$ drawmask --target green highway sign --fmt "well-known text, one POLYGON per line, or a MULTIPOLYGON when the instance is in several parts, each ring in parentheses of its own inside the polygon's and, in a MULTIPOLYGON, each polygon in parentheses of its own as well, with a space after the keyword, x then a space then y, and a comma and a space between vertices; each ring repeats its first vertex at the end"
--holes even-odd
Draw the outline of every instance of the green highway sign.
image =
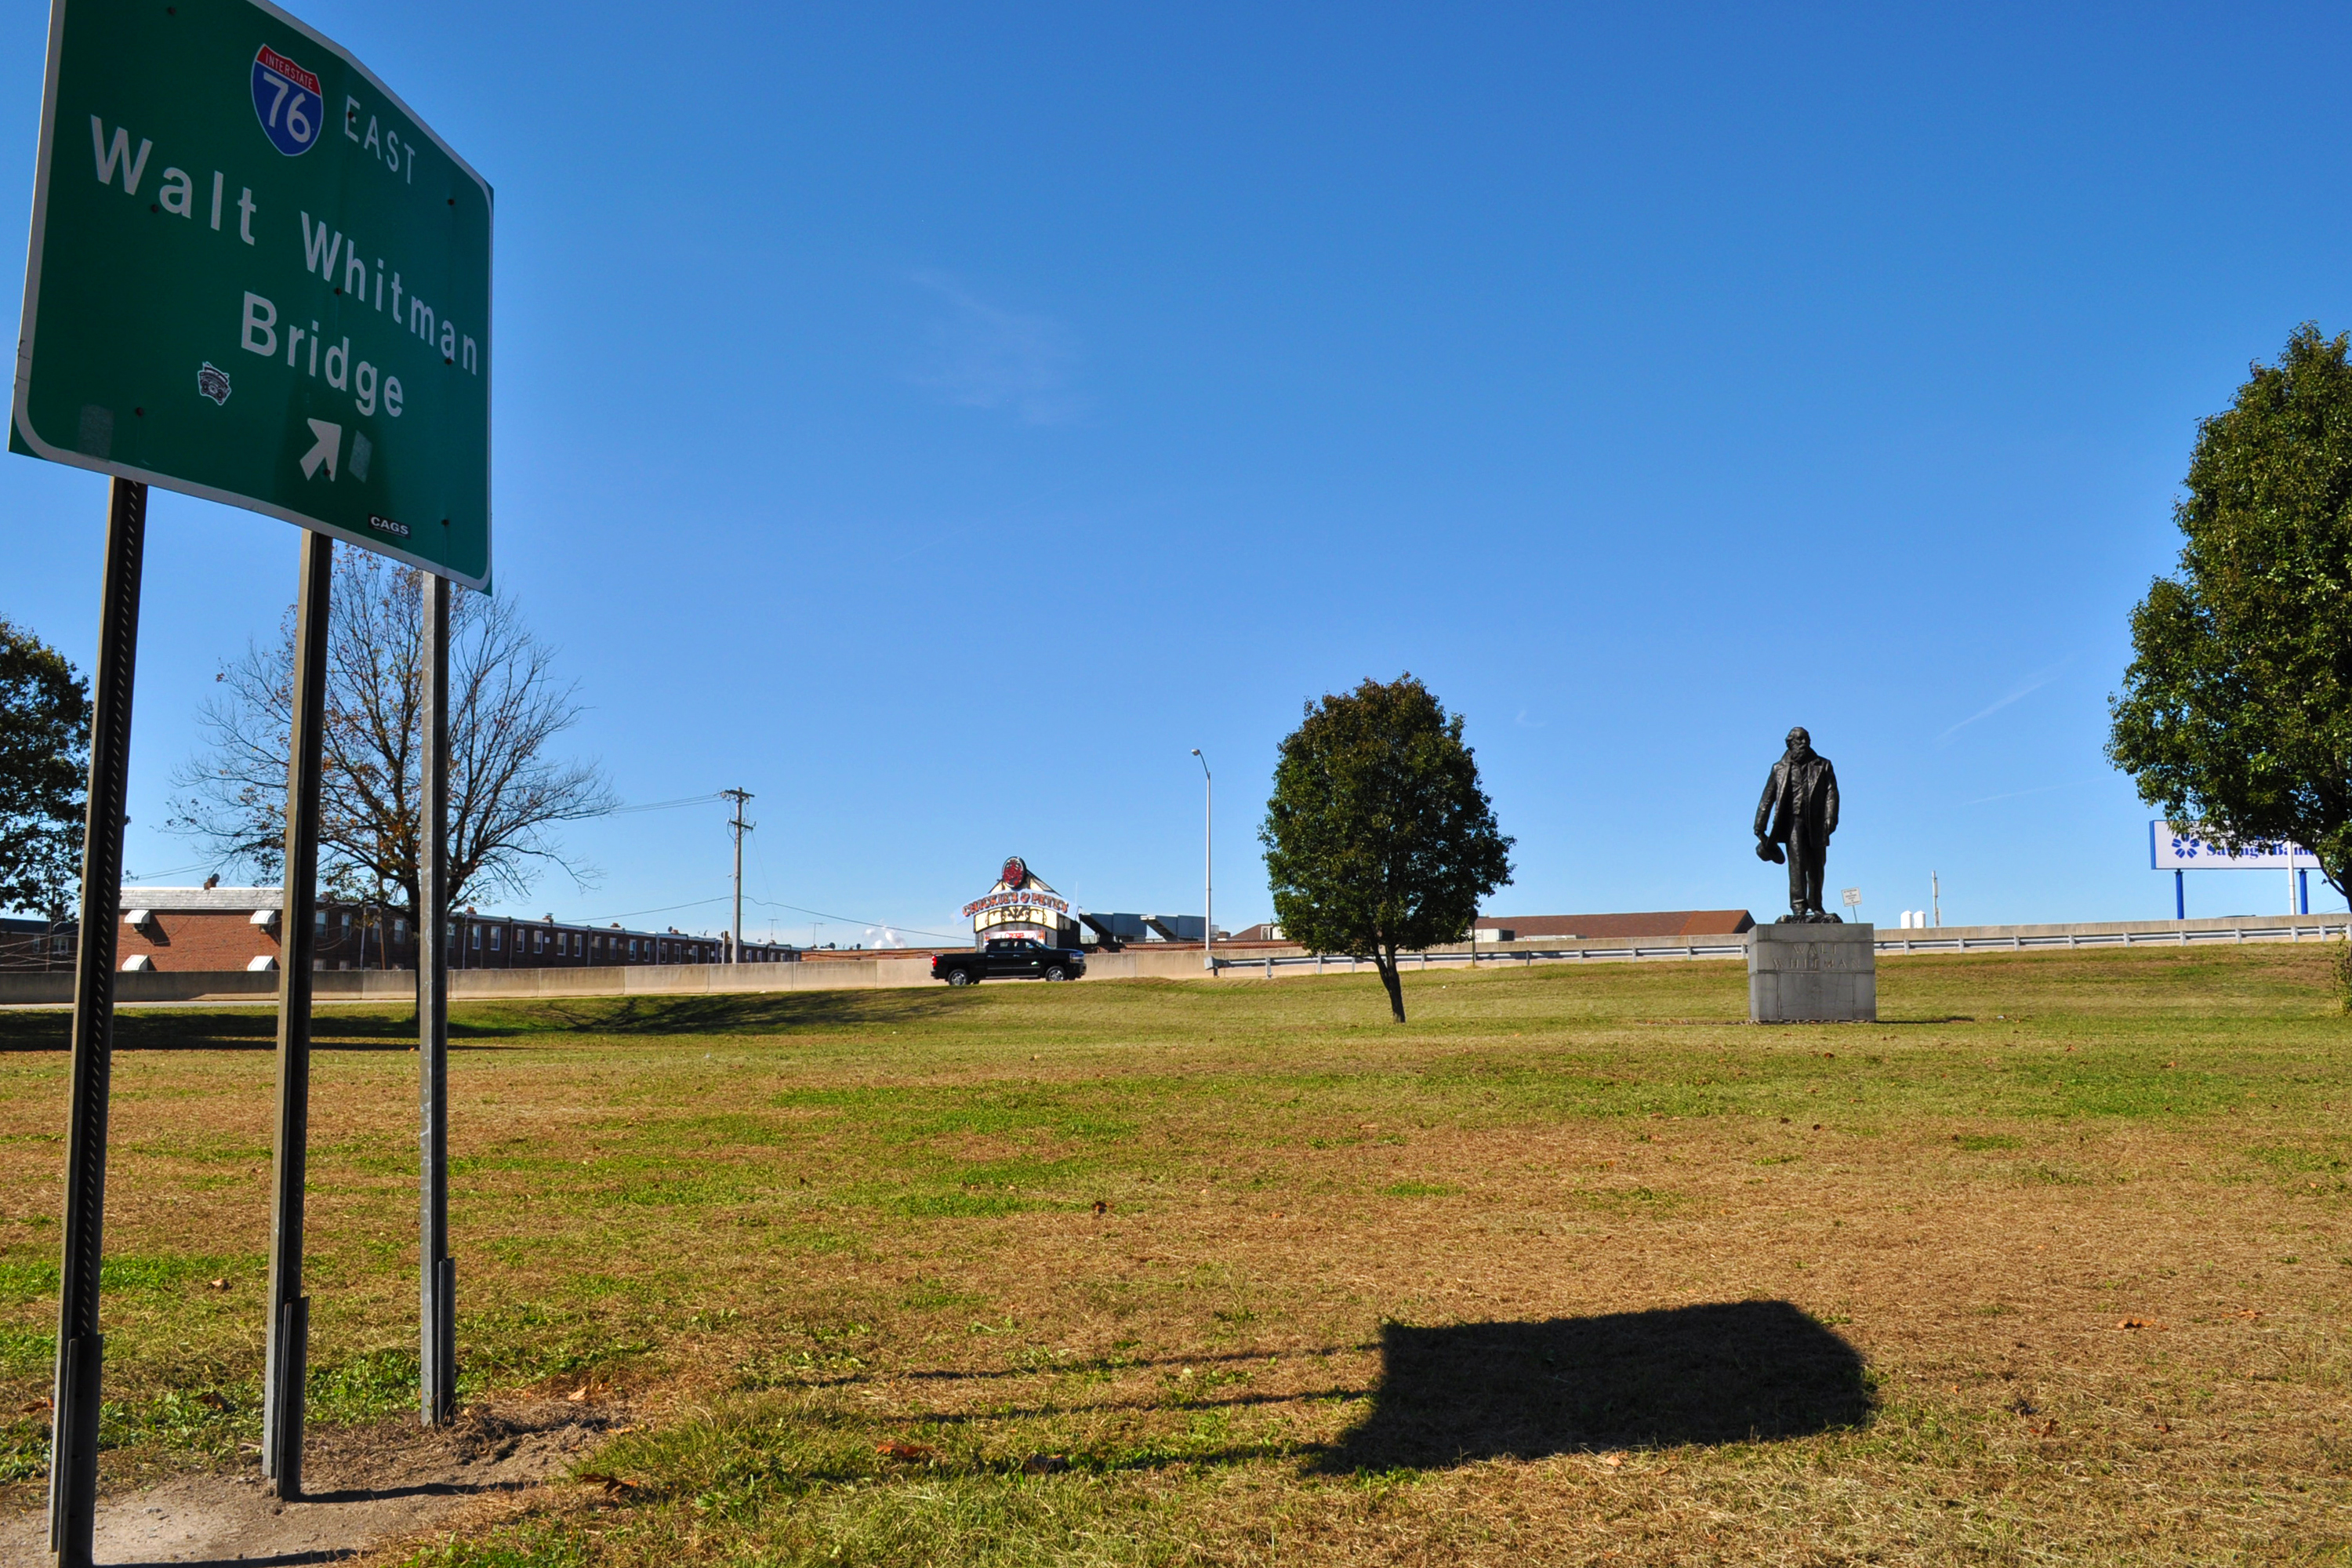
POLYGON ((484 588, 489 578, 492 192, 487 183, 355 59, 284 11, 254 0, 53 0, 32 232, 10 436, 11 449, 258 510, 484 588))

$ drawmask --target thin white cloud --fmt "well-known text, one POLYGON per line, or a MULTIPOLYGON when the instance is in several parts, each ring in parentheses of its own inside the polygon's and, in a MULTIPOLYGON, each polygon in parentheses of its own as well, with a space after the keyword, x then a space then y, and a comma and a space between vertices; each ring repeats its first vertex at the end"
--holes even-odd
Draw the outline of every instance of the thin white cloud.
POLYGON ((1053 319, 1011 311, 979 299, 950 275, 935 271, 917 271, 908 279, 943 301, 948 313, 931 326, 931 353, 911 378, 957 405, 1010 412, 1026 425, 1047 426, 1070 423, 1085 415, 1088 401, 1072 386, 1083 355, 1074 333, 1053 319))
POLYGON ((1547 727, 1549 721, 1529 720, 1527 710, 1523 709, 1517 711, 1515 722, 1518 727, 1536 729, 1547 727))
POLYGON ((2070 657, 2031 675, 2020 686, 1978 712, 1949 726, 1937 737, 1936 743, 1940 746, 1958 731, 1996 713, 2052 682, 2074 656, 2070 657))
POLYGON ((2080 780, 1988 795, 1962 803, 1966 806, 2029 796, 2069 788, 2081 787, 2105 781, 2098 780, 2080 780))

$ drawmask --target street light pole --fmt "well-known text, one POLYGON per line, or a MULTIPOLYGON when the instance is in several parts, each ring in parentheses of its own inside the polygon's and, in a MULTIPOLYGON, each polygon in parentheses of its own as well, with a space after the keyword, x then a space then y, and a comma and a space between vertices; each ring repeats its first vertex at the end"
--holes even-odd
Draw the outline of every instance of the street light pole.
POLYGON ((1204 970, 1213 975, 1216 970, 1213 953, 1213 776, 1202 751, 1195 747, 1190 752, 1202 762, 1204 776, 1204 970))
POLYGON ((730 824, 734 843, 733 886, 733 913, 730 937, 729 963, 740 963, 740 952, 742 937, 742 846, 744 831, 751 826, 742 819, 743 805, 754 795, 740 787, 719 792, 722 797, 731 799, 735 805, 735 813, 730 824))

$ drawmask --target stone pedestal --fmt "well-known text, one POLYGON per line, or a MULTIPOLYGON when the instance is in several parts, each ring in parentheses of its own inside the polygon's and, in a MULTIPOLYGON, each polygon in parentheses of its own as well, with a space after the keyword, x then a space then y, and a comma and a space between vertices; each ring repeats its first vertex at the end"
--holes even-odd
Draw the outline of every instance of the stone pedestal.
POLYGON ((1759 924, 1747 933, 1751 1023, 1876 1021, 1874 928, 1871 924, 1759 924))

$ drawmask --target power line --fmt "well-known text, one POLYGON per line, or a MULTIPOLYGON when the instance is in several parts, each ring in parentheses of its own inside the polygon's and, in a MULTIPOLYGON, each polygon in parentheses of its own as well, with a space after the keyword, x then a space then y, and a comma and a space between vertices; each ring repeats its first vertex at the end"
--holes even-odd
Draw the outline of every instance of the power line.
MULTIPOLYGON (((783 909, 848 925, 934 937, 950 942, 961 940, 961 933, 947 933, 840 915, 773 900, 752 897, 740 891, 740 853, 741 837, 750 836, 764 887, 766 883, 766 870, 753 824, 740 822, 736 898, 739 903, 737 939, 740 940, 740 903, 745 901, 773 909, 783 909)), ((751 798, 748 792, 723 790, 708 795, 618 808, 605 815, 667 809, 727 800, 735 802, 737 817, 729 824, 735 828, 740 821, 742 801, 751 798)), ((590 923, 625 920, 645 915, 660 914, 728 901, 727 894, 670 906, 591 917, 590 923)))
POLYGON ((753 902, 808 914, 823 920, 873 929, 884 929, 915 934, 936 936, 947 940, 958 940, 953 934, 931 931, 879 921, 867 921, 805 908, 776 900, 752 899, 753 902))
POLYGON ((714 902, 725 902, 725 895, 660 908, 592 916, 583 923, 593 924, 601 921, 614 921, 646 915, 673 912, 677 910, 699 907, 714 902))
POLYGON ((727 797, 727 792, 721 791, 693 796, 656 802, 616 806, 596 815, 605 816, 673 809, 717 802, 727 797))
POLYGON ((207 861, 142 874, 133 873, 126 870, 123 874, 125 883, 143 882, 154 878, 174 876, 193 871, 209 869, 215 862, 207 861))

